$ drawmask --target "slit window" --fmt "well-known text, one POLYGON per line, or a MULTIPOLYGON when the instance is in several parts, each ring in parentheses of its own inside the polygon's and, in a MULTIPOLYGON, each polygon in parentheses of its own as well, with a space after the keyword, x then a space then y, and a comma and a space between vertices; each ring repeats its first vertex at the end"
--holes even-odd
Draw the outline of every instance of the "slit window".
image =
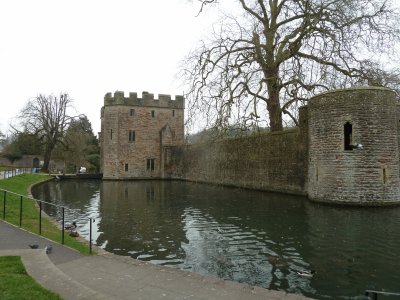
POLYGON ((151 112, 151 117, 154 118, 155 116, 155 111, 153 109, 151 112))
POLYGON ((383 167, 382 170, 383 184, 386 184, 387 182, 387 172, 385 167, 383 167))
POLYGON ((175 110, 172 110, 172 116, 175 117, 175 110))
POLYGON ((113 136, 113 131, 114 130, 110 129, 110 140, 112 140, 113 136))
POLYGON ((135 116, 135 109, 130 109, 130 116, 133 117, 135 116))
POLYGON ((128 169, 128 164, 126 162, 125 167, 125 172, 127 172, 129 168, 128 169))
POLYGON ((352 143, 352 124, 348 122, 346 122, 344 126, 344 150, 353 150, 352 143))
POLYGON ((135 142, 135 131, 134 130, 130 130, 129 133, 129 142, 135 142))

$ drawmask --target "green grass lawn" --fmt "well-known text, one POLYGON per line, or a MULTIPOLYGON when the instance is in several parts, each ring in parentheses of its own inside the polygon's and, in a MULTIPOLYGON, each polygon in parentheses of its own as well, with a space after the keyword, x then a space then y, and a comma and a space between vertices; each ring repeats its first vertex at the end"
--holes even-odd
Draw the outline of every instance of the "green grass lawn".
POLYGON ((32 278, 27 274, 19 256, 5 256, 0 258, 0 299, 5 300, 29 300, 33 299, 38 300, 58 300, 62 299, 58 295, 43 288, 32 278))
MULTIPOLYGON (((0 218, 3 219, 4 213, 4 193, 2 190, 7 190, 21 195, 28 196, 28 188, 33 184, 48 180, 52 178, 51 176, 39 174, 24 174, 6 179, 0 181, 0 218)), ((36 201, 31 200, 26 197, 23 197, 22 204, 22 225, 21 227, 31 232, 39 234, 39 212, 35 205, 36 201)), ((20 226, 20 209, 21 197, 13 194, 7 193, 6 200, 5 220, 10 223, 20 226)), ((57 242, 61 243, 62 237, 62 231, 48 219, 42 216, 42 236, 57 242)), ((84 254, 89 254, 89 246, 70 236, 65 232, 65 242, 64 244, 79 251, 84 254)))

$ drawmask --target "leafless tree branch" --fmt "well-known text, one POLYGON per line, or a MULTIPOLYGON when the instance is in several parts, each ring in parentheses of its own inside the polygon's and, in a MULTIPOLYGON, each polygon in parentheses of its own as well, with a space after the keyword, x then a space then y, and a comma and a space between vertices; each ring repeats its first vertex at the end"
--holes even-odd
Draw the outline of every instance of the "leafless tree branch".
MULTIPOLYGON (((202 118, 205 127, 226 127, 244 124, 270 126, 272 131, 281 130, 283 126, 283 115, 287 115, 295 121, 295 114, 291 111, 315 94, 328 89, 341 88, 357 85, 376 84, 392 87, 400 86, 398 71, 384 71, 376 60, 377 55, 389 54, 393 47, 399 40, 398 12, 390 6, 390 1, 376 0, 237 0, 242 8, 243 18, 225 16, 218 29, 214 31, 208 42, 203 41, 196 50, 189 54, 184 63, 182 74, 190 87, 187 94, 189 118, 202 118)), ((216 1, 199 0, 203 6, 216 1)))

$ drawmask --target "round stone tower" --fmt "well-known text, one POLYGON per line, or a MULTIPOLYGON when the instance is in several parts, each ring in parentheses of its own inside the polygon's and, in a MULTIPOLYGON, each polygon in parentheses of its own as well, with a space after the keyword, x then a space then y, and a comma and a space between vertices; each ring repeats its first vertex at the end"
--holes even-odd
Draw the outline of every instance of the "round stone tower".
POLYGON ((333 91, 321 94, 310 99, 308 107, 309 121, 309 152, 308 195, 311 200, 322 202, 356 205, 371 206, 400 204, 399 157, 398 115, 397 111, 398 107, 395 93, 387 88, 367 87, 333 91))

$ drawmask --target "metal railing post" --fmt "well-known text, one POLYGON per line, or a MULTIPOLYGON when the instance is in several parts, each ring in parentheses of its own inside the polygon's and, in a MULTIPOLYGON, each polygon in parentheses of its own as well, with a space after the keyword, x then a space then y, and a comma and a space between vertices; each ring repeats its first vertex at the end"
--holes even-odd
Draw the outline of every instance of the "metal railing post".
MULTIPOLYGON (((26 200, 36 201, 36 205, 39 204, 39 225, 38 223, 39 229, 39 235, 42 235, 42 212, 44 208, 43 205, 46 204, 57 207, 62 209, 62 244, 65 244, 65 210, 72 210, 63 206, 40 200, 29 197, 3 189, 0 189, 0 199, 1 197, 1 192, 3 192, 3 218, 5 221, 6 217, 7 199, 7 195, 15 195, 17 201, 18 197, 20 197, 19 218, 19 227, 22 227, 23 217, 23 212, 24 198, 28 199, 26 200)), ((89 218, 90 225, 89 240, 90 254, 94 253, 93 252, 93 223, 95 223, 95 218, 89 218)), ((13 201, 12 197, 9 201, 13 201)), ((18 209, 17 206, 16 204, 16 209, 18 209)))
POLYGON ((43 202, 39 201, 39 208, 40 206, 39 215, 39 235, 41 235, 42 231, 42 203, 43 202))
POLYGON ((23 211, 22 207, 23 203, 23 197, 21 194, 20 199, 20 218, 19 227, 23 226, 22 225, 22 211, 23 211))
POLYGON ((4 191, 4 196, 3 201, 4 199, 3 204, 3 220, 5 220, 6 212, 6 191, 4 191))
POLYGON ((64 239, 65 231, 64 233, 65 223, 65 209, 66 208, 62 207, 62 244, 64 244, 64 239))
POLYGON ((92 254, 92 218, 89 218, 90 224, 90 230, 89 245, 90 249, 88 250, 90 250, 90 254, 92 254))

